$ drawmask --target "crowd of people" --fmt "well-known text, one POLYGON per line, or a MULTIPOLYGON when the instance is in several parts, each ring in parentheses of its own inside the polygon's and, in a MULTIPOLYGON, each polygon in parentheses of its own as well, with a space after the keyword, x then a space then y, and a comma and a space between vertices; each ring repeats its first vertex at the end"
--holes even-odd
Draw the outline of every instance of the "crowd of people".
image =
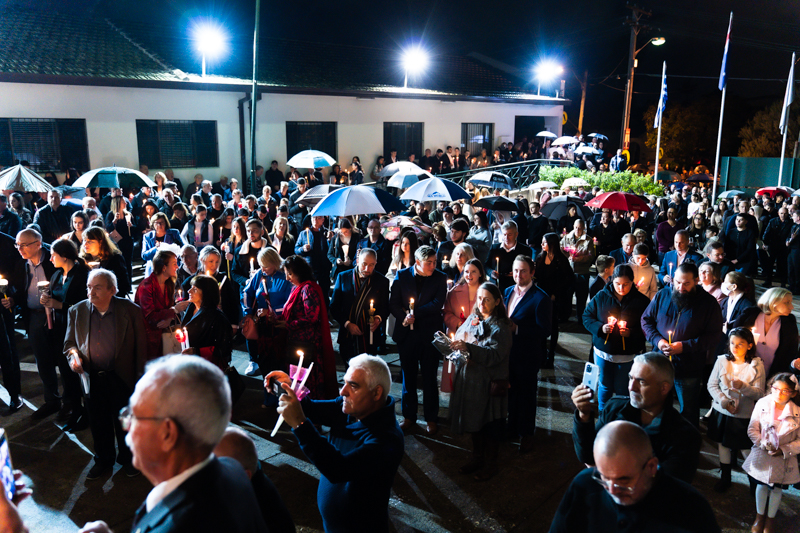
MULTIPOLYGON (((44 392, 44 403, 31 416, 38 421, 59 412, 68 433, 90 427, 96 456, 86 479, 106 478, 116 461, 130 477, 143 472, 156 485, 204 472, 233 498, 241 489, 229 463, 209 459, 230 418, 230 393, 220 393, 218 379, 231 378, 232 348, 242 342, 250 358, 246 375, 265 377, 264 405, 278 408, 309 458, 323 473, 317 500, 327 531, 380 531, 388 528, 387 500, 403 451, 402 433, 439 431, 439 392, 451 392, 449 431, 470 436, 473 451, 459 472, 484 482, 497 474, 504 441, 518 441, 520 455, 536 448, 537 375, 542 368, 553 368, 560 331, 579 329, 592 335, 591 361, 600 368, 597 390, 581 385, 574 390, 573 437, 577 458, 593 469, 575 479, 553 523, 553 531, 578 531, 574 525, 637 502, 653 502, 665 493, 677 504, 700 496, 689 487, 697 468, 702 431, 719 446, 720 478, 715 490, 727 491, 740 452, 754 490, 758 531, 773 531, 782 489, 800 482, 796 455, 800 448, 800 409, 796 404, 800 363, 792 297, 800 288, 800 199, 778 196, 713 202, 707 189, 685 187, 648 198, 648 213, 584 208, 583 203, 603 192, 596 188, 549 190, 511 197, 516 209, 507 212, 473 207, 473 202, 487 195, 512 196, 505 190, 475 190, 473 201, 409 202, 402 213, 331 218, 311 215, 299 196, 322 180, 318 171, 282 173, 274 163, 256 174, 266 182, 259 197, 242 194, 235 179, 212 183, 199 174, 185 189, 170 170, 154 174, 155 188, 92 190, 82 200, 62 199, 61 193, 0 195, 0 272, 8 284, 1 301, 0 365, 10 400, 5 417, 23 408, 15 323, 18 318, 27 332, 44 392), (402 374, 401 423, 396 421, 389 369, 378 355, 385 354, 389 337, 398 347, 402 374), (181 379, 209 383, 193 392, 221 412, 212 429, 181 395, 181 379), (306 359, 308 395, 301 400, 288 384, 299 353, 306 359), (169 461, 170 470, 145 462, 148 438, 172 442, 152 461, 169 461), (391 242, 385 237, 383 224, 397 214, 412 220, 391 242), (566 195, 563 216, 545 216, 542 209, 566 195), (145 278, 134 284, 133 263, 143 262, 145 278), (337 354, 347 371, 341 386, 336 376, 337 354), (593 478, 610 499, 599 507, 593 478), (755 277, 769 290, 756 299, 755 277), (631 450, 623 457, 615 443, 622 439, 631 450), (338 328, 338 353, 332 344, 331 328, 338 328), (152 428, 135 430, 147 419, 159 425, 152 428), (333 428, 326 438, 317 431, 321 424, 333 428), (188 443, 175 436, 183 430, 193 437, 188 443), (162 358, 178 351, 191 358, 162 358), (422 389, 422 428, 417 390, 422 389), (643 470, 656 481, 638 480, 643 470)), ((421 165, 443 169, 471 168, 477 159, 449 148, 422 157, 421 165)), ((639 512, 629 520, 677 526, 682 517, 639 512)), ((536 148, 526 142, 499 148, 501 158, 528 157, 536 148)), ((333 168, 341 184, 364 181, 356 157, 349 173, 333 168)), ((695 503, 704 518, 688 531, 720 530, 705 507, 695 503)), ((236 522, 249 532, 263 527, 258 516, 236 522)), ((146 522, 160 500, 148 498, 146 522)))

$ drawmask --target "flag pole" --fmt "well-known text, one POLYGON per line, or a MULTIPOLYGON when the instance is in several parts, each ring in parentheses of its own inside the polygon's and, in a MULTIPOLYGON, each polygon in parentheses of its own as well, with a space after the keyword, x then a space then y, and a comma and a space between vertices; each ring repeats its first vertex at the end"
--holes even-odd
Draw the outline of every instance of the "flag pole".
POLYGON ((714 168, 712 198, 712 205, 716 202, 717 192, 717 184, 720 177, 720 171, 719 167, 721 148, 721 141, 725 102, 726 98, 727 80, 727 55, 729 47, 731 30, 732 24, 733 12, 730 13, 729 25, 724 52, 720 78, 720 88, 722 92, 720 115, 715 162, 714 168))
POLYGON ((789 117, 790 107, 794 99, 794 69, 796 54, 793 52, 792 60, 782 112, 779 126, 783 134, 783 137, 779 170, 778 187, 780 187, 782 183, 782 177, 784 162, 786 141, 789 127, 789 117))
MULTIPOLYGON (((784 164, 785 150, 788 131, 788 126, 784 128, 782 146, 781 153, 779 170, 779 174, 777 186, 780 187, 782 186, 782 176, 784 164)), ((787 115, 787 123, 788 121, 788 107, 786 111, 787 115)))
POLYGON ((661 90, 662 96, 659 100, 657 111, 656 109, 658 123, 657 142, 655 163, 654 176, 654 183, 658 183, 658 171, 660 154, 661 127, 663 120, 663 110, 662 105, 663 91, 663 85, 666 73, 666 63, 664 60, 662 74, 662 88, 661 90))

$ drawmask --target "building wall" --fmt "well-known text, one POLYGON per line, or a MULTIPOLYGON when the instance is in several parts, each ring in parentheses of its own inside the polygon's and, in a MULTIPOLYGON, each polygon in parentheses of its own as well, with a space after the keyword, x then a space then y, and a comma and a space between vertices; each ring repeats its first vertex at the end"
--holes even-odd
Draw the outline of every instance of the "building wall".
MULTIPOLYGON (((198 169, 176 169, 175 174, 186 184, 197 171, 214 180, 223 174, 237 178, 241 175, 237 101, 246 94, 236 92, 126 88, 0 83, 0 117, 19 118, 82 118, 86 120, 90 163, 93 168, 112 164, 138 168, 138 154, 135 119, 188 120, 217 120, 220 168, 198 169)), ((546 128, 560 134, 563 107, 559 105, 539 105, 478 102, 454 102, 393 98, 360 99, 347 97, 264 94, 258 104, 257 155, 259 162, 265 166, 274 159, 283 167, 290 154, 286 154, 285 121, 334 121, 338 123, 338 156, 341 161, 349 161, 355 155, 361 157, 367 175, 377 155, 383 153, 383 122, 424 122, 424 147, 433 149, 460 145, 461 122, 494 123, 495 144, 513 139, 515 115, 544 116, 546 128)), ((247 155, 249 163, 249 113, 245 107, 247 155)))

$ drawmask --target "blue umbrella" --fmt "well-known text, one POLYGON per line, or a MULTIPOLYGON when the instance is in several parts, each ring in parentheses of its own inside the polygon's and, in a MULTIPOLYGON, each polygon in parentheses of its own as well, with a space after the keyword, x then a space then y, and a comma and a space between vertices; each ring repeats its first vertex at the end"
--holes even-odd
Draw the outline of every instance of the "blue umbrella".
POLYGON ((467 181, 478 187, 486 187, 494 189, 506 189, 511 190, 517 188, 512 178, 500 172, 492 171, 483 171, 477 173, 467 181))
POLYGON ((403 200, 428 201, 453 201, 461 199, 471 200, 471 194, 454 182, 449 180, 434 177, 429 179, 423 180, 412 186, 404 193, 399 197, 403 200))
POLYGON ((319 202, 310 213, 311 216, 340 216, 363 215, 376 213, 380 214, 395 211, 406 211, 405 205, 392 195, 385 191, 361 185, 355 185, 335 190, 319 202))
POLYGON ((725 199, 732 198, 737 195, 744 196, 746 195, 746 193, 740 190, 728 190, 723 192, 718 195, 718 199, 725 199))

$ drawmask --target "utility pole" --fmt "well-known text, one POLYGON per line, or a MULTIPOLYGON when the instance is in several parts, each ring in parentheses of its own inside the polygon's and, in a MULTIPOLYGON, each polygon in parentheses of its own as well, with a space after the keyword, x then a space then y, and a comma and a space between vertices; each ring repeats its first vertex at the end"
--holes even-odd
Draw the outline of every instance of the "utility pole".
POLYGON ((257 81, 258 73, 258 53, 260 13, 260 0, 256 0, 254 37, 253 54, 253 74, 251 98, 250 140, 251 156, 251 168, 249 184, 250 194, 259 194, 256 190, 256 121, 257 97, 258 85, 257 81))
POLYGON ((632 16, 628 17, 624 23, 630 26, 631 31, 628 70, 622 128, 620 137, 623 149, 629 149, 630 143, 630 113, 632 98, 635 63, 635 59, 637 51, 636 47, 637 37, 640 31, 650 28, 640 22, 643 18, 652 16, 652 13, 644 10, 634 5, 627 5, 627 8, 632 10, 632 16))
POLYGON ((582 128, 583 126, 584 112, 586 96, 588 77, 588 68, 584 73, 583 81, 578 80, 581 86, 581 100, 579 117, 578 128, 578 133, 581 134, 583 133, 582 128))

